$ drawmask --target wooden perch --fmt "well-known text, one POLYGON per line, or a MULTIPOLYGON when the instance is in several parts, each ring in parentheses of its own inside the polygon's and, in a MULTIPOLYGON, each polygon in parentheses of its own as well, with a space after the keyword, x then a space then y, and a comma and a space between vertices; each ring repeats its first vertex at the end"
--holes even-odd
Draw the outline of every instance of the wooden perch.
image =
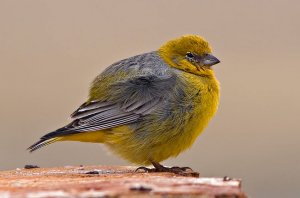
POLYGON ((60 197, 78 197, 82 198, 99 197, 127 197, 131 196, 138 197, 146 197, 181 196, 213 198, 245 198, 246 196, 241 189, 241 180, 231 179, 227 177, 223 178, 187 177, 176 175, 172 173, 134 173, 135 167, 105 166, 68 166, 61 168, 40 168, 29 166, 25 169, 19 169, 7 171, 0 171, 0 197, 33 197, 37 198, 60 197))

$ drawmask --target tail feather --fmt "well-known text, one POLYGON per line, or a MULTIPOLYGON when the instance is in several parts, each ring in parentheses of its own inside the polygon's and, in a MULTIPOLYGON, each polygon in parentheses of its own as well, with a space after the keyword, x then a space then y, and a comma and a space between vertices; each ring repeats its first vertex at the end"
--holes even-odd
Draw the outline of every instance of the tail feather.
POLYGON ((40 138, 40 140, 35 143, 28 148, 29 151, 32 152, 43 147, 53 143, 62 139, 66 132, 71 133, 66 130, 69 125, 65 126, 67 127, 63 127, 59 129, 58 129, 55 131, 48 133, 40 138))
POLYGON ((43 147, 53 143, 60 140, 62 138, 60 137, 55 137, 48 139, 42 138, 37 142, 32 145, 27 149, 31 152, 32 152, 43 147))

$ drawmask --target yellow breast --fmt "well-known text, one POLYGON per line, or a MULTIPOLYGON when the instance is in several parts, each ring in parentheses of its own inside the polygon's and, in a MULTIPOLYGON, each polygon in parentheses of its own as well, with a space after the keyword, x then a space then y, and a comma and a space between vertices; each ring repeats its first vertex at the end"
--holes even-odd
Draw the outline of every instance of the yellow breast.
POLYGON ((213 75, 200 77, 189 73, 184 73, 185 78, 189 84, 188 92, 195 96, 193 100, 194 106, 193 118, 187 126, 185 132, 190 133, 191 139, 190 145, 194 142, 197 137, 203 130, 214 115, 217 110, 219 102, 220 96, 219 87, 219 83, 212 73, 213 75))

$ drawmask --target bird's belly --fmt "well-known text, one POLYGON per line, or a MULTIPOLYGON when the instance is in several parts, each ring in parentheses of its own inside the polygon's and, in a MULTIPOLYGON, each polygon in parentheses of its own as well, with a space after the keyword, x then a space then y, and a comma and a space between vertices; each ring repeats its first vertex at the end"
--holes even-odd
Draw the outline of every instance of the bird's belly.
MULTIPOLYGON (((192 145, 203 130, 207 125, 208 121, 201 118, 201 114, 197 114, 197 112, 194 112, 196 113, 191 115, 191 119, 186 122, 185 125, 182 126, 180 131, 175 131, 165 132, 166 134, 165 135, 167 140, 161 142, 153 147, 150 155, 152 160, 158 162, 162 161, 170 157, 175 157, 182 152, 187 149, 192 145)), ((176 122, 174 122, 175 126, 176 122)))
POLYGON ((202 108, 195 108, 193 112, 190 112, 185 115, 181 115, 177 119, 169 120, 167 124, 156 122, 151 123, 152 131, 142 132, 144 131, 135 131, 129 126, 124 126, 116 128, 112 131, 113 135, 110 140, 106 141, 112 150, 127 160, 136 164, 142 164, 147 165, 151 163, 151 161, 160 162, 170 157, 174 157, 191 146, 199 135, 207 125, 215 110, 210 107, 213 105, 206 101, 208 108, 203 108, 203 104, 198 106, 202 108), (187 120, 185 121, 181 120, 184 116, 187 120), (163 126, 165 125, 170 127, 163 126))

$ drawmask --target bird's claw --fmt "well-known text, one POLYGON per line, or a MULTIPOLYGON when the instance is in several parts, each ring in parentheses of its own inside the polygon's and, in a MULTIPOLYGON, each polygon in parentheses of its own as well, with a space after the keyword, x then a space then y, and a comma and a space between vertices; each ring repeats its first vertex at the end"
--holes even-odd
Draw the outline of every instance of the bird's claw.
POLYGON ((184 171, 189 171, 194 172, 192 168, 188 167, 181 167, 175 166, 170 168, 173 169, 184 171))
POLYGON ((139 172, 141 170, 145 172, 155 172, 155 169, 153 169, 145 167, 138 167, 135 171, 135 172, 139 172))
POLYGON ((161 165, 159 166, 154 167, 156 168, 139 167, 134 171, 137 172, 141 170, 148 173, 152 173, 157 172, 155 173, 162 172, 166 172, 173 173, 178 175, 194 177, 199 177, 200 174, 198 172, 194 172, 190 167, 180 167, 176 166, 172 167, 165 167, 161 165))
POLYGON ((201 175, 197 172, 195 172, 189 167, 180 167, 174 166, 176 167, 167 168, 170 170, 167 172, 171 172, 179 175, 193 177, 198 177, 201 175))

